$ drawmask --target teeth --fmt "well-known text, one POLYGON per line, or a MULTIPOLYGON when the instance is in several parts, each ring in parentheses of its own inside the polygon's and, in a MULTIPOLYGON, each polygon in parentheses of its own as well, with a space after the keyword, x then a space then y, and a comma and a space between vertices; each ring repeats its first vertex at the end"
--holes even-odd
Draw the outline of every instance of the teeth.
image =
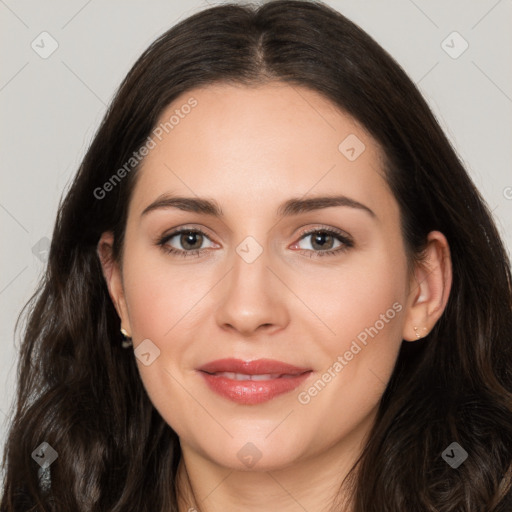
POLYGON ((274 379, 279 378, 282 374, 270 374, 252 375, 248 375, 240 373, 228 372, 216 372, 215 375, 229 378, 235 380, 241 381, 246 380, 261 381, 274 379))

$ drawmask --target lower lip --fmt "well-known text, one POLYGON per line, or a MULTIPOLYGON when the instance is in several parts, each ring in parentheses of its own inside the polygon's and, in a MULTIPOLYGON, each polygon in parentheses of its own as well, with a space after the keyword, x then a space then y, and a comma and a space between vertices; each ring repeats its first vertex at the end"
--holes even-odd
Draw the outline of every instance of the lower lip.
POLYGON ((259 404, 270 400, 279 395, 292 391, 305 381, 312 374, 311 370, 299 375, 288 377, 283 377, 262 381, 243 380, 243 381, 231 379, 224 376, 218 376, 200 371, 209 387, 216 393, 237 403, 247 405, 259 404))

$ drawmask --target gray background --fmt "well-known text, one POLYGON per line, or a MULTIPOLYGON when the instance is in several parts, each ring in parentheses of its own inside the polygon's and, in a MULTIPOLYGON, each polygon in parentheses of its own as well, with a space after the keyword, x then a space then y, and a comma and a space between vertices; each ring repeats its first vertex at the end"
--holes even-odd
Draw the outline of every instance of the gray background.
MULTIPOLYGON (((16 356, 19 337, 14 338, 14 323, 22 307, 32 294, 45 263, 45 256, 59 201, 74 174, 116 88, 142 51, 158 36, 178 21, 207 6, 223 2, 201 1, 55 0, 51 2, 0 0, 0 46, 2 67, 0 71, 1 151, 0 225, 1 247, 0 302, 0 386, 3 391, 0 395, 0 446, 4 444, 7 418, 14 393, 16 356), (31 47, 32 41, 40 53, 51 49, 49 36, 39 36, 46 30, 59 46, 49 57, 43 58, 31 47)), ((510 252, 512 245, 512 115, 512 0, 332 0, 326 2, 357 23, 391 53, 418 85, 488 203, 510 252), (465 40, 469 46, 460 56, 465 40), (450 36, 456 30, 463 38, 450 36)))

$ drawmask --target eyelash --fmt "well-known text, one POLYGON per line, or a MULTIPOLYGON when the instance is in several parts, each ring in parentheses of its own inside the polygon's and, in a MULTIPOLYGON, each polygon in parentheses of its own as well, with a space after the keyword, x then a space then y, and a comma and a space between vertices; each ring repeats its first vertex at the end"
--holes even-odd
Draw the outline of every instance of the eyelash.
MULTIPOLYGON (((353 241, 342 232, 334 228, 314 228, 301 234, 299 241, 312 234, 321 233, 333 236, 343 245, 336 249, 321 251, 317 251, 306 249, 298 250, 302 253, 305 251, 310 254, 310 258, 338 255, 346 251, 354 246, 353 241)), ((181 228, 173 232, 160 238, 157 243, 165 253, 184 258, 198 256, 207 249, 197 249, 189 251, 185 251, 173 248, 166 245, 169 240, 183 233, 189 233, 200 234, 209 239, 208 235, 200 229, 181 228)))

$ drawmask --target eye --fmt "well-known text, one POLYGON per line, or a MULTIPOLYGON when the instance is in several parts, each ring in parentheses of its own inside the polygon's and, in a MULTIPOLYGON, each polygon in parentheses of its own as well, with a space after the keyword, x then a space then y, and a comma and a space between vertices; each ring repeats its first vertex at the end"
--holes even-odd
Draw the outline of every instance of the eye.
POLYGON ((208 236, 202 231, 198 229, 185 228, 181 228, 163 237, 156 243, 167 253, 169 253, 184 257, 199 256, 205 249, 202 245, 205 240, 210 240, 208 236), (181 248, 175 246, 177 245, 183 247, 181 248))
POLYGON ((297 248, 307 252, 309 257, 320 257, 330 255, 335 255, 346 251, 354 245, 352 239, 347 235, 340 231, 333 228, 316 228, 303 233, 299 241, 294 244, 291 248, 297 248), (304 247, 300 245, 302 241, 305 241, 309 239, 309 243, 305 244, 305 245, 310 247, 304 247))

